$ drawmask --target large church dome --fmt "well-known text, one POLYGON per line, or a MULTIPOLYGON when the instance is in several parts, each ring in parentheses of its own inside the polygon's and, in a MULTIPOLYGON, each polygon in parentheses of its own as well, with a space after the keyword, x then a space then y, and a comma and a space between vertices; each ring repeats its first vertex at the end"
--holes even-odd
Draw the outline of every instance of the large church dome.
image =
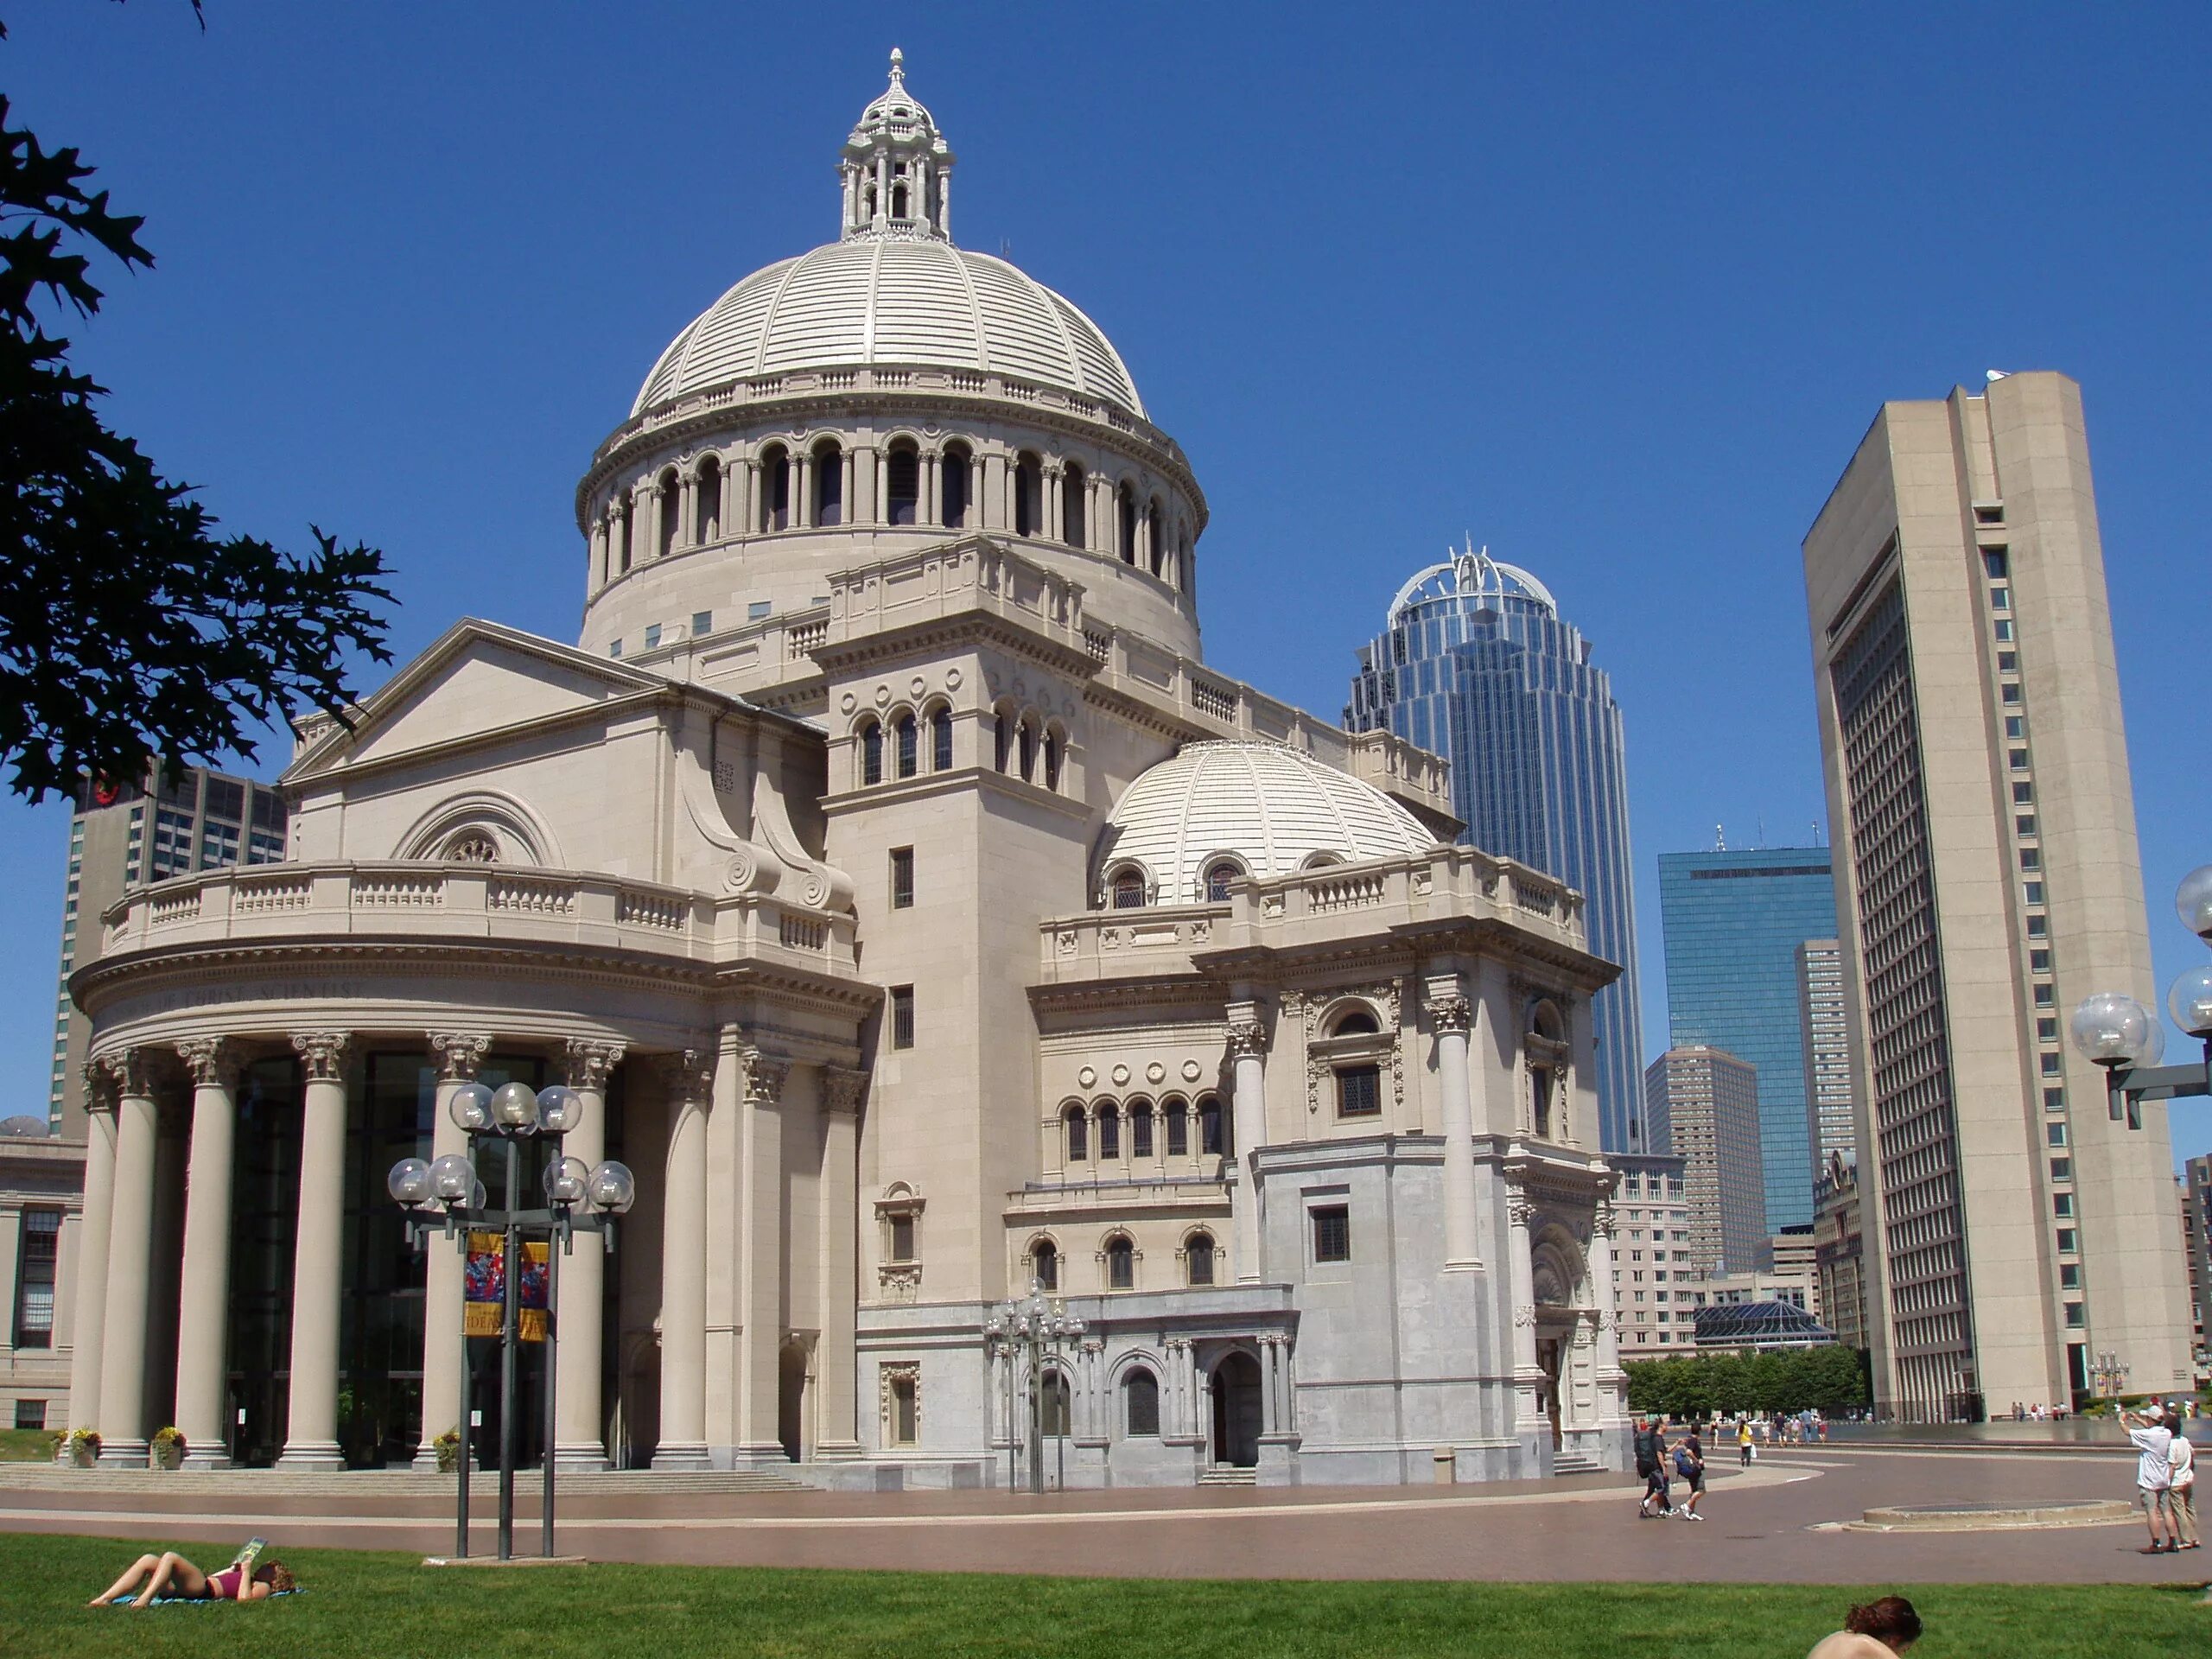
POLYGON ((1151 903, 1195 903, 1204 899, 1207 870, 1225 861, 1252 878, 1281 877, 1319 863, 1398 857, 1424 853, 1438 842, 1408 810, 1370 785, 1281 743, 1224 741, 1192 743, 1135 778, 1113 808, 1100 844, 1100 885, 1110 892, 1115 874, 1130 868, 1141 873, 1151 903))
POLYGON ((865 365, 931 366, 1006 376, 1102 400, 1142 417, 1144 409, 1123 361, 1103 334, 1075 304, 1001 259, 960 249, 944 240, 861 237, 831 244, 758 270, 736 284, 677 336, 649 374, 632 407, 633 416, 737 378, 865 365))

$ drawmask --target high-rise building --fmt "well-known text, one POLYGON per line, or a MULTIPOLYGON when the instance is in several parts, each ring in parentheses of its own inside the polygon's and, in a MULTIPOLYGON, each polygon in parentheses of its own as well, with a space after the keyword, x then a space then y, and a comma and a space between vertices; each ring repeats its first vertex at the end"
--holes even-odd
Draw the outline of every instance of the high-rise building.
POLYGON ((1613 1275, 1620 1355, 1624 1360, 1665 1357, 1694 1347, 1694 1313, 1681 1284, 1698 1276, 1690 1263, 1689 1210, 1683 1160, 1670 1154, 1617 1154, 1607 1160, 1620 1177, 1613 1198, 1613 1275))
POLYGON ((2064 1403, 2090 1392, 2092 1361, 2109 1351, 2139 1391, 2185 1387, 2190 1380, 2186 1268, 2173 1217, 2166 1106, 2144 1102, 2138 1128, 2107 1116, 2101 1071, 2061 1041, 2065 1013, 2090 994, 2112 988, 2156 1005, 2130 777, 2080 388, 2062 374, 1996 377, 1983 393, 1885 404, 1805 540, 1803 558, 1860 1115, 1859 1171, 1869 1247, 1867 1302, 1878 1405, 1911 1420, 1969 1416, 1986 1402, 2064 1403))
POLYGON ((1651 1135, 1683 1160, 1690 1219, 1689 1267, 1695 1274, 1752 1271, 1766 1265, 1768 1234, 1764 1211, 1758 1081, 1755 1069, 1739 1058, 1708 1046, 1673 1047, 1651 1063, 1645 1074, 1645 1117, 1651 1135))
POLYGON ((1623 721, 1605 671, 1592 664, 1591 643, 1561 617, 1553 594, 1530 573, 1471 550, 1421 570, 1402 588, 1389 607, 1385 632, 1361 649, 1344 722, 1354 732, 1387 729, 1449 760, 1452 810, 1464 823, 1463 842, 1542 870, 1583 893, 1591 950, 1621 967, 1621 976, 1592 1001, 1601 1146, 1610 1153, 1665 1152, 1665 1143, 1649 1139, 1641 1121, 1643 1046, 1623 721))
POLYGON ((1804 940, 1797 948, 1796 959, 1807 1110, 1807 1128, 1815 1190, 1832 1155, 1856 1148, 1848 1034, 1840 943, 1834 938, 1804 940))
POLYGON ((1716 1046, 1752 1065, 1758 1073, 1766 1228, 1775 1230, 1810 1222, 1815 1172, 1811 1149, 1798 948, 1805 940, 1831 937, 1835 931, 1833 879, 1827 847, 1662 854, 1659 865, 1671 1045, 1716 1046))
POLYGON ((152 772, 143 786, 80 780, 72 820, 64 900, 48 1120, 49 1133, 80 1141, 86 1137, 84 1077, 91 1023, 72 1001, 67 988, 71 974, 99 955, 101 913, 130 888, 200 870, 280 861, 285 854, 286 816, 283 796, 272 785, 188 766, 166 777, 152 772))
POLYGON ((2212 1330, 2212 1155, 2187 1160, 2179 1182, 2181 1188, 2194 1355, 2202 1355, 2206 1351, 2207 1332, 2212 1330))
POLYGON ((1864 1243, 1855 1151, 1829 1153, 1815 1198, 1815 1268, 1824 1318, 1843 1344, 1863 1351, 1868 1346, 1866 1319, 1864 1243))

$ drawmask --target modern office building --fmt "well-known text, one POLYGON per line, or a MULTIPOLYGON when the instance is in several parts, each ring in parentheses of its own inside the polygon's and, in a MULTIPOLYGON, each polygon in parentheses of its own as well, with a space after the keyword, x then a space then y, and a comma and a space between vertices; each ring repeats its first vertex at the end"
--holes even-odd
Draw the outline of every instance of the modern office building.
POLYGON ((1830 1153, 1815 1194, 1815 1268, 1823 1317, 1842 1343, 1859 1350, 1867 1349, 1865 1288, 1864 1236, 1858 1187, 1855 1150, 1830 1153))
POLYGON ((81 1141, 86 1137, 85 1062, 88 1056, 89 1021, 73 1004, 67 987, 71 974, 99 954, 101 914, 129 889, 194 871, 278 861, 284 855, 286 823, 283 796, 271 785, 188 766, 164 777, 156 768, 142 785, 117 785, 89 779, 79 781, 71 826, 63 908, 48 1122, 49 1133, 81 1141))
POLYGON ((1671 1045, 1680 1047, 1708 1046, 1726 1051, 1757 1068, 1767 1230, 1809 1223, 1815 1173, 1811 1152, 1797 947, 1808 939, 1832 937, 1835 931, 1833 880, 1827 847, 1662 854, 1658 861, 1671 1045))
POLYGON ((1608 1160, 1620 1175, 1614 1196, 1614 1294, 1622 1360, 1663 1358, 1694 1346, 1694 1321, 1681 1285, 1696 1275, 1689 1263, 1690 1218, 1683 1160, 1672 1154, 1613 1154, 1608 1160))
POLYGON ((2158 1007, 2095 501, 2079 387, 2063 374, 1996 377, 1983 392, 1884 404, 1805 540, 1802 550, 1853 1054, 1862 1093, 1859 1168, 1870 1267, 1867 1295, 1878 1408, 1917 1421, 1971 1415, 1986 1403, 2065 1404, 2090 1392, 2094 1359, 2109 1351, 2138 1390, 2168 1390, 2190 1382, 2186 1267, 2173 1212, 2166 1104, 2145 1101, 2137 1126, 2107 1114, 2101 1071, 2061 1040, 2067 1012, 2092 993, 2116 989, 2158 1007))
POLYGON ((2193 1351, 2200 1374, 2203 1370, 2208 1331, 2212 1331, 2212 1155, 2187 1160, 2180 1182, 2190 1299, 2191 1306, 2193 1351))
POLYGON ((1683 1162, 1690 1220, 1689 1268, 1698 1275, 1754 1270, 1766 1265, 1768 1232, 1764 1211, 1758 1080, 1754 1068, 1723 1050, 1699 1046, 1671 1049, 1653 1061, 1645 1074, 1645 1115, 1654 1140, 1662 1140, 1683 1162))
POLYGON ((1551 874, 1582 893, 1592 950, 1620 967, 1621 976, 1594 1000, 1600 1143, 1607 1152, 1665 1152, 1641 1124, 1643 1043, 1623 719, 1605 671, 1593 664, 1591 642, 1561 616, 1553 594, 1530 573, 1470 548, 1413 575, 1391 601, 1383 633, 1362 648, 1344 720, 1352 732, 1388 730, 1449 760, 1452 810, 1464 823, 1463 842, 1551 874))
POLYGON ((1796 952, 1807 1107, 1807 1130, 1815 1190, 1833 1154, 1855 1149, 1855 1121, 1843 966, 1839 942, 1832 938, 1802 941, 1796 952))

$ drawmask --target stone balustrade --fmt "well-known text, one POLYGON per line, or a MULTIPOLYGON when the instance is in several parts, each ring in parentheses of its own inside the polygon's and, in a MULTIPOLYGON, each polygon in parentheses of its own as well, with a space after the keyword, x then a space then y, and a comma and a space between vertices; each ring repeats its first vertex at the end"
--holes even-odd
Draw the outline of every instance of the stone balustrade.
POLYGON ((1241 882, 1222 903, 1096 911, 1041 923, 1041 961, 1046 983, 1193 972, 1195 956, 1209 950, 1250 946, 1293 947, 1312 941, 1460 918, 1514 926, 1556 946, 1580 952, 1587 950, 1581 894, 1548 876, 1512 861, 1456 845, 1402 859, 1327 866, 1283 877, 1241 882))
POLYGON ((476 939, 599 947, 613 952, 680 957, 704 966, 747 958, 772 959, 846 976, 855 973, 854 918, 753 894, 716 896, 602 874, 474 863, 324 862, 232 868, 178 878, 130 893, 105 912, 103 957, 199 944, 396 934, 426 942, 476 939))

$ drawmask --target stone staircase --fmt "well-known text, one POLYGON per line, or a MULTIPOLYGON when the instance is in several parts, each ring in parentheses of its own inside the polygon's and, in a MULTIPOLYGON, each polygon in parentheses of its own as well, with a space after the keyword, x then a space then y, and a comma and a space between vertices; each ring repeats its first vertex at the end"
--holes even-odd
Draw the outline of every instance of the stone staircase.
POLYGON ((1557 1477, 1599 1474, 1605 1471, 1603 1465, 1595 1459, 1578 1452, 1562 1450, 1555 1452, 1554 1461, 1554 1475, 1557 1477))
POLYGON ((1252 1487, 1255 1485, 1256 1471, 1253 1468, 1216 1464, 1200 1475, 1198 1484, 1203 1487, 1252 1487))

